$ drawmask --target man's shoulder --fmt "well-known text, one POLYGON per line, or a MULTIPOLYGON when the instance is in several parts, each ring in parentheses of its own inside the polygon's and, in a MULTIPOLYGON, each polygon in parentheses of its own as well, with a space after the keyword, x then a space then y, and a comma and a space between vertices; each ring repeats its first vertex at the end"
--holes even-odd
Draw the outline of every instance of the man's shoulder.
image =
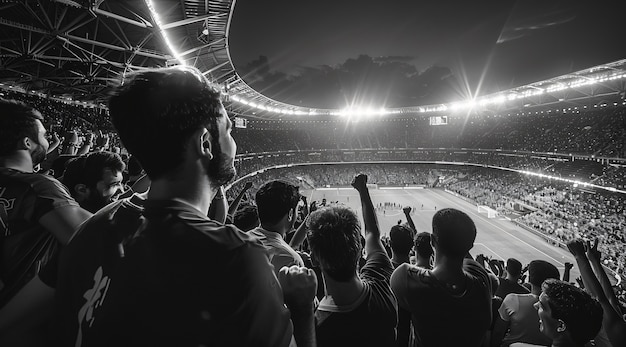
POLYGON ((430 270, 422 268, 417 266, 404 263, 394 270, 391 283, 394 290, 401 290, 400 287, 404 287, 409 290, 415 290, 421 288, 430 287, 432 284, 430 280, 432 278, 430 270))
POLYGON ((55 178, 51 176, 42 174, 25 172, 6 168, 0 168, 0 177, 4 180, 12 181, 12 183, 23 184, 28 186, 36 193, 54 192, 61 191, 67 194, 67 190, 63 184, 55 178))

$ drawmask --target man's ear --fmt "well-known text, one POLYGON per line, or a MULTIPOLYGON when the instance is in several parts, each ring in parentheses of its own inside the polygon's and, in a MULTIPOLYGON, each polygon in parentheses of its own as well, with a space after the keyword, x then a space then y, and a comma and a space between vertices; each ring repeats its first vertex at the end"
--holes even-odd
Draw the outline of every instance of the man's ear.
POLYGON ((294 219, 295 211, 295 207, 294 209, 290 209, 288 213, 288 221, 292 221, 293 217, 294 219))
POLYGON ((208 129, 202 128, 197 131, 194 135, 195 146, 198 153, 203 156, 207 156, 210 160, 213 158, 211 141, 212 139, 208 129))
POLYGON ((28 150, 32 148, 33 144, 33 141, 28 137, 26 136, 19 140, 18 145, 18 149, 20 149, 24 150, 24 149, 28 150))
POLYGON ((559 319, 557 329, 556 327, 557 332, 561 333, 566 331, 567 329, 565 322, 563 320, 559 319))
POLYGON ((90 189, 84 184, 78 184, 74 186, 75 199, 78 201, 82 201, 88 198, 90 194, 90 189))

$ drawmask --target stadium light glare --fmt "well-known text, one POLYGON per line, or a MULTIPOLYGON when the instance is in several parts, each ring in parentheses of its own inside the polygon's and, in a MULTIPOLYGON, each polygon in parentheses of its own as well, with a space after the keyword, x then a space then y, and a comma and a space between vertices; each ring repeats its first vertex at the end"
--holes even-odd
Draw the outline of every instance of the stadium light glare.
POLYGON ((164 29, 162 29, 162 23, 160 17, 153 4, 152 0, 144 0, 156 25, 165 43, 173 57, 182 65, 184 66, 187 65, 170 41, 164 29))

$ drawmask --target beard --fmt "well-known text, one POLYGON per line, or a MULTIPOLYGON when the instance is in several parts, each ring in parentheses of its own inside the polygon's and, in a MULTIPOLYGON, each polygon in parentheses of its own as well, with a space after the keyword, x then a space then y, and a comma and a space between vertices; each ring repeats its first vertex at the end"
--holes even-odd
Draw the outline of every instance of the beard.
POLYGON ((46 158, 47 154, 47 150, 40 144, 38 142, 36 147, 31 154, 31 157, 33 165, 34 166, 41 164, 46 158))
POLYGON ((96 187, 90 188, 90 192, 89 196, 86 200, 81 203, 81 207, 88 211, 92 213, 96 213, 96 212, 110 203, 114 201, 113 199, 103 197, 98 191, 96 187))
POLYGON ((236 171, 233 165, 233 158, 226 157, 222 151, 219 143, 216 141, 212 145, 214 149, 214 157, 210 160, 206 160, 203 164, 206 172, 214 188, 222 186, 230 181, 236 175, 236 171))

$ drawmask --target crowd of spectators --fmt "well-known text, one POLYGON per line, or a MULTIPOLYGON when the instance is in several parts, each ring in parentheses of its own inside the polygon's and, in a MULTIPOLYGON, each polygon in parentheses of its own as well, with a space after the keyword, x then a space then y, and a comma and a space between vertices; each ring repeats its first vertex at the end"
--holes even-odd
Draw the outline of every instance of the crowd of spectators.
POLYGON ((623 251, 626 247, 626 198, 623 194, 593 191, 553 181, 527 177, 513 173, 506 174, 483 170, 478 170, 445 185, 446 188, 471 199, 479 205, 486 205, 504 214, 512 212, 524 212, 514 220, 550 236, 564 244, 578 238, 592 239, 596 238, 602 241, 602 251, 605 256, 603 260, 606 266, 626 277, 626 256, 623 251))
POLYGON ((575 113, 561 113, 557 112, 520 115, 476 115, 466 118, 450 115, 448 125, 430 126, 428 117, 424 116, 377 119, 366 119, 354 121, 344 119, 320 120, 250 120, 246 128, 236 128, 233 135, 241 146, 241 153, 251 153, 293 150, 327 149, 410 148, 474 148, 545 152, 552 152, 620 158, 625 158, 626 118, 626 107, 606 107, 601 109, 585 110, 575 113))

